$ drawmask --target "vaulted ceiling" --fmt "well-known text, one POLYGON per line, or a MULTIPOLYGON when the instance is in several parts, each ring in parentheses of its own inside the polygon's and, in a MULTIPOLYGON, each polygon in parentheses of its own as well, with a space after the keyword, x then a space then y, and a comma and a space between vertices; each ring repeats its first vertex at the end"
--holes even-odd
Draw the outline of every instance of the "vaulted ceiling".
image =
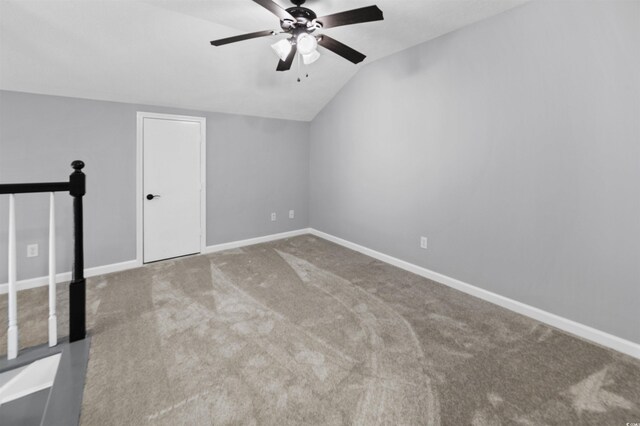
MULTIPOLYGON (((278 60, 269 46, 283 36, 272 36, 220 47, 210 47, 209 40, 262 30, 279 29, 279 19, 250 0, 160 0, 138 1, 110 0, 0 0, 0 89, 84 98, 145 104, 307 121, 312 120, 360 68, 371 62, 499 13, 523 3, 525 0, 308 0, 304 6, 313 9, 320 16, 345 10, 377 4, 384 11, 385 21, 328 29, 322 31, 369 56, 361 65, 355 65, 321 48, 322 57, 314 64, 282 73, 274 71, 278 60), (302 83, 296 82, 299 74, 303 75, 302 83)), ((284 8, 293 6, 288 0, 274 0, 284 8)))

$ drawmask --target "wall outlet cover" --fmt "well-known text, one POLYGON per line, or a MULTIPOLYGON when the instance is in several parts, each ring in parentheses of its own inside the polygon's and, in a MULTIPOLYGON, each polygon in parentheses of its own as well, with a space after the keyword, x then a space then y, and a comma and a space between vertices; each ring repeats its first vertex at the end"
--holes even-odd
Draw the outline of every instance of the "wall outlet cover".
POLYGON ((31 245, 27 245, 27 257, 37 257, 38 255, 38 244, 29 244, 31 245))
POLYGON ((427 249, 428 246, 428 242, 427 237, 421 237, 420 240, 420 247, 423 249, 427 249))
POLYGON ((294 219, 295 217, 295 212, 294 210, 290 210, 289 213, 289 217, 290 219, 294 219))
POLYGON ((271 221, 276 221, 277 219, 276 213, 274 212, 275 213, 271 213, 271 221))

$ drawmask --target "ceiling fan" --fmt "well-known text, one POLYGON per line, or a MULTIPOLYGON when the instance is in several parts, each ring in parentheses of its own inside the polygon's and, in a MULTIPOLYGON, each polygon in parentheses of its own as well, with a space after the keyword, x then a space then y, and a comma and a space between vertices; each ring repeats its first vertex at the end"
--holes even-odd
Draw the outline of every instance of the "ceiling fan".
POLYGON ((307 0, 291 0, 295 6, 285 9, 270 0, 252 0, 256 3, 270 11, 279 18, 282 31, 275 31, 267 30, 211 41, 211 45, 218 46, 245 40, 279 34, 290 34, 289 38, 281 40, 271 46, 280 59, 276 71, 288 71, 291 67, 296 54, 299 53, 305 64, 311 64, 321 57, 317 49, 321 46, 356 64, 362 62, 367 56, 338 41, 324 34, 315 36, 314 31, 341 26, 367 22, 383 20, 383 12, 376 6, 370 6, 319 17, 310 9, 301 6, 307 0))

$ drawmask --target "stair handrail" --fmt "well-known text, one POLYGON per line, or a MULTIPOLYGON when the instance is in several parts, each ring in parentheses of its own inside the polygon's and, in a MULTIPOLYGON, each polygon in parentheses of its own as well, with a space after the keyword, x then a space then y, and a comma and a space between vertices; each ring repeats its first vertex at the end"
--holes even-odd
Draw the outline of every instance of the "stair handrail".
POLYGON ((74 243, 72 277, 69 287, 69 341, 73 342, 86 338, 86 298, 84 270, 83 225, 83 211, 82 198, 86 193, 86 177, 82 170, 85 166, 84 162, 77 160, 70 163, 73 169, 68 182, 22 183, 0 184, 0 194, 9 194, 8 277, 8 300, 7 359, 17 358, 18 350, 17 285, 15 198, 16 194, 50 192, 49 246, 49 346, 55 346, 57 342, 56 288, 55 221, 55 192, 68 192, 73 198, 74 243))

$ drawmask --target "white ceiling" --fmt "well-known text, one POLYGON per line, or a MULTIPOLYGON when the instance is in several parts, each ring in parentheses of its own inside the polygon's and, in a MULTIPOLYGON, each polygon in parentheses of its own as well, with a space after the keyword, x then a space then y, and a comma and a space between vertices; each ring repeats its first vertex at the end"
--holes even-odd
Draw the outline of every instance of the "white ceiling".
MULTIPOLYGON (((279 20, 265 9, 249 0, 159 0, 137 1, 115 0, 0 0, 0 88, 8 90, 155 105, 298 120, 312 120, 358 70, 368 63, 522 4, 526 0, 308 0, 305 5, 321 15, 377 4, 384 11, 385 21, 324 30, 327 34, 368 55, 362 64, 354 65, 328 51, 313 65, 301 68, 311 76, 298 84, 295 62, 291 72, 276 73, 277 59, 269 46, 281 36, 266 37, 220 47, 211 47, 208 41, 243 33, 279 28, 279 20)), ((283 7, 291 6, 288 0, 275 0, 283 7)))

